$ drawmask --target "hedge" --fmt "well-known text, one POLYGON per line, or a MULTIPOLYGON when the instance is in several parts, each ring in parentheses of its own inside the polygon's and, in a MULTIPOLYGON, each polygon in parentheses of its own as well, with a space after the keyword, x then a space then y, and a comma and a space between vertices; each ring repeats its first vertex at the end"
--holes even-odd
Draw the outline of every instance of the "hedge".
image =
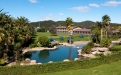
POLYGON ((41 64, 35 65, 31 65, 27 66, 23 65, 25 66, 13 66, 7 67, 9 66, 1 67, 0 68, 0 75, 32 75, 41 74, 54 72, 65 71, 70 70, 85 69, 90 68, 104 64, 106 64, 121 60, 121 52, 118 53, 114 55, 115 54, 108 56, 103 57, 92 59, 86 59, 77 61, 61 62, 50 63, 39 65, 41 64))
POLYGON ((121 51, 121 46, 119 45, 115 45, 117 46, 110 47, 109 50, 112 51, 121 51))

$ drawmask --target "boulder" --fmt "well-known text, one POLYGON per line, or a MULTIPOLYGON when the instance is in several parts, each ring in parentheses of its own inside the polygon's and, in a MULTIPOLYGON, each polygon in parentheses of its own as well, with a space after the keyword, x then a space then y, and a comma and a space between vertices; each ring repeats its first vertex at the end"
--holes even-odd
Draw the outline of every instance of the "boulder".
POLYGON ((49 61, 48 63, 53 63, 53 61, 49 61))
POLYGON ((69 61, 69 59, 64 59, 66 60, 62 60, 65 62, 69 61))

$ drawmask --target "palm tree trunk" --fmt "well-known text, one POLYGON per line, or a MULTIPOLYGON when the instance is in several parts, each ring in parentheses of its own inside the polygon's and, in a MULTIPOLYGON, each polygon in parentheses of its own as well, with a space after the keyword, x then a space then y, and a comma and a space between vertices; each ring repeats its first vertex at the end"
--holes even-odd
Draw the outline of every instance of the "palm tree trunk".
POLYGON ((6 46, 6 51, 8 51, 8 47, 9 48, 7 43, 6 46))
POLYGON ((16 61, 18 56, 17 54, 18 52, 16 50, 16 61))
POLYGON ((101 41, 103 37, 103 32, 102 34, 103 30, 101 27, 101 41))
POLYGON ((106 31, 106 40, 107 38, 107 29, 106 31))
POLYGON ((71 45, 71 34, 70 36, 69 42, 71 45))

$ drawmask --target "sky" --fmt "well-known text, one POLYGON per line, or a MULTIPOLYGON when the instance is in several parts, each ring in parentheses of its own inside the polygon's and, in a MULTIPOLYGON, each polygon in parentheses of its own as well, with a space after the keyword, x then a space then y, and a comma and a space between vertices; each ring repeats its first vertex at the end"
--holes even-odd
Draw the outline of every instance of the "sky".
POLYGON ((102 21, 102 16, 106 15, 110 16, 111 20, 111 23, 120 23, 121 25, 121 0, 0 0, 0 9, 5 9, 2 11, 6 12, 10 12, 8 14, 16 18, 22 16, 23 16, 29 19, 30 22, 44 21, 46 20, 61 21, 65 21, 67 17, 68 17, 72 18, 74 22, 80 22, 88 20, 96 22, 97 21, 102 21))

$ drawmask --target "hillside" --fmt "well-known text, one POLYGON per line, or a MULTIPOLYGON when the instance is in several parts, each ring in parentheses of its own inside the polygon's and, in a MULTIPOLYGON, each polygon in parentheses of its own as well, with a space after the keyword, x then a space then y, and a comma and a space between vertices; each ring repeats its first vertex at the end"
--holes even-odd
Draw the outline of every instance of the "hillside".
MULTIPOLYGON (((48 28, 53 25, 57 26, 61 25, 65 25, 65 21, 55 21, 57 22, 50 20, 46 21, 42 21, 36 22, 31 22, 31 25, 35 27, 39 27, 37 26, 43 27, 47 27, 48 28)), ((77 26, 84 28, 90 28, 97 23, 93 22, 94 21, 83 21, 81 22, 74 22, 74 25, 77 26)), ((113 23, 111 23, 111 26, 117 27, 115 26, 121 25, 121 24, 113 23)))

